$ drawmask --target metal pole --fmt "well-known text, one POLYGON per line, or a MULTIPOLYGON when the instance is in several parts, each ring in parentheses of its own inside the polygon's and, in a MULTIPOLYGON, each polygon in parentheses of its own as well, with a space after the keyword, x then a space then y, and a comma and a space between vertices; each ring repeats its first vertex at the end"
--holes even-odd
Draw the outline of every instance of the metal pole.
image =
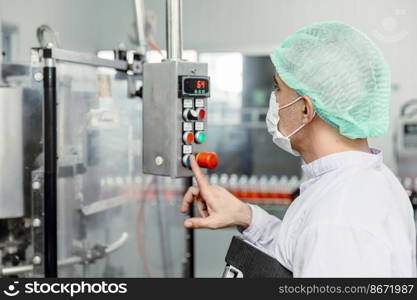
MULTIPOLYGON (((186 241, 187 263, 187 268, 185 276, 187 278, 194 278, 195 276, 195 242, 194 229, 187 229, 186 232, 186 241)), ((186 178, 185 183, 186 191, 191 185, 192 187, 193 183, 192 177, 188 177, 190 178, 186 178)), ((194 205, 195 204, 191 203, 189 209, 189 216, 190 218, 194 217, 194 205)))
POLYGON ((183 46, 182 41, 182 0, 166 0, 166 28, 167 50, 167 60, 182 60, 182 50, 183 46))
POLYGON ((138 52, 143 55, 145 54, 146 50, 146 44, 147 44, 146 40, 144 26, 145 28, 145 12, 143 0, 135 0, 134 5, 135 3, 136 21, 136 26, 138 38, 138 52))
MULTIPOLYGON (((0 19, 0 87, 4 85, 2 78, 3 74, 2 76, 2 65, 3 57, 2 42, 2 38, 1 21, 1 17, 0 19)), ((1 7, 1 3, 0 5, 1 7)))
POLYGON ((45 277, 57 278, 57 272, 57 106, 56 75, 56 68, 52 59, 48 57, 45 61, 45 66, 43 71, 44 75, 44 145, 45 167, 44 202, 45 226, 44 249, 45 253, 44 262, 45 277))

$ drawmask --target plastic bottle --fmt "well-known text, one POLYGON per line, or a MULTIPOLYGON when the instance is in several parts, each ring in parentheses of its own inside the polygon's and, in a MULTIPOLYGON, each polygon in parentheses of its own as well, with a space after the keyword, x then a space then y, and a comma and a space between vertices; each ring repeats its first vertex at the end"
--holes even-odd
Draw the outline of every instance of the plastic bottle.
POLYGON ((268 177, 264 175, 259 178, 258 187, 257 186, 258 192, 258 197, 263 200, 261 202, 266 204, 268 201, 268 177))
POLYGON ((240 194, 240 199, 245 200, 248 198, 248 180, 249 180, 247 175, 243 175, 239 178, 238 183, 240 194))
POLYGON ((218 174, 214 173, 215 174, 211 174, 209 178, 209 183, 213 185, 218 185, 219 183, 219 178, 218 174))
POLYGON ((228 181, 228 175, 224 173, 220 175, 219 181, 219 185, 227 189, 228 181))
POLYGON ((238 188, 238 179, 239 179, 237 174, 231 174, 228 181, 228 189, 235 197, 239 198, 240 196, 240 194, 238 188))
POLYGON ((256 175, 251 175, 253 176, 250 176, 248 184, 249 192, 248 191, 249 197, 251 200, 255 200, 253 199, 259 200, 259 191, 257 190, 258 188, 258 179, 256 175))
POLYGON ((277 199, 279 196, 279 181, 278 177, 274 175, 275 176, 271 176, 268 183, 268 187, 269 193, 268 191, 269 200, 270 198, 272 202, 274 200, 272 199, 277 199))

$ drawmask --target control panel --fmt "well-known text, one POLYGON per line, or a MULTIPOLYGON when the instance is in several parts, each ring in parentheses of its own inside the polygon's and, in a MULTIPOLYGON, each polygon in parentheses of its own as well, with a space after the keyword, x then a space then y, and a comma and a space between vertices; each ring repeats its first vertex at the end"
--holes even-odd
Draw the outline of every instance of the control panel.
POLYGON ((192 176, 190 165, 190 155, 194 154, 200 167, 210 169, 216 168, 218 162, 218 156, 213 152, 208 152, 206 141, 208 135, 207 120, 207 108, 210 95, 210 80, 207 74, 207 65, 203 63, 196 63, 181 61, 167 61, 159 63, 144 64, 143 111, 143 173, 167 176, 174 178, 192 176))

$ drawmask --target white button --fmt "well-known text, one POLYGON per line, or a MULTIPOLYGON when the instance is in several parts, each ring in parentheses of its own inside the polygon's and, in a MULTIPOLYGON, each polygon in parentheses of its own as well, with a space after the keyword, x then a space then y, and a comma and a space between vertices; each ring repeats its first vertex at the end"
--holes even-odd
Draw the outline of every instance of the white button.
POLYGON ((193 99, 184 99, 183 102, 183 108, 193 108, 193 99))
POLYGON ((198 131, 203 131, 204 129, 204 122, 195 122, 195 130, 198 131))
POLYGON ((192 146, 190 145, 183 145, 183 154, 191 154, 192 152, 192 146))
POLYGON ((195 106, 196 108, 203 107, 204 107, 204 99, 199 98, 201 99, 196 99, 195 102, 195 106))

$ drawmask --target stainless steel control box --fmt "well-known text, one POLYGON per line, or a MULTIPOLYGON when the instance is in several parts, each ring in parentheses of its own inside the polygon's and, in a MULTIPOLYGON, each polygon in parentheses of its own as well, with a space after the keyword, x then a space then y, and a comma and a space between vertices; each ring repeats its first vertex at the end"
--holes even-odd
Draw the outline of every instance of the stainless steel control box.
POLYGON ((174 178, 193 176, 191 171, 184 162, 188 154, 207 151, 205 139, 207 132, 207 99, 209 95, 209 80, 207 76, 208 69, 207 64, 182 61, 166 61, 159 63, 146 63, 144 67, 143 90, 143 173, 166 176, 174 178), (196 135, 202 137, 202 144, 197 142, 196 135), (187 134, 192 135, 188 138, 193 137, 193 141, 187 139, 187 134), (200 91, 197 87, 204 87, 200 91), (188 113, 191 119, 187 119, 188 113))

